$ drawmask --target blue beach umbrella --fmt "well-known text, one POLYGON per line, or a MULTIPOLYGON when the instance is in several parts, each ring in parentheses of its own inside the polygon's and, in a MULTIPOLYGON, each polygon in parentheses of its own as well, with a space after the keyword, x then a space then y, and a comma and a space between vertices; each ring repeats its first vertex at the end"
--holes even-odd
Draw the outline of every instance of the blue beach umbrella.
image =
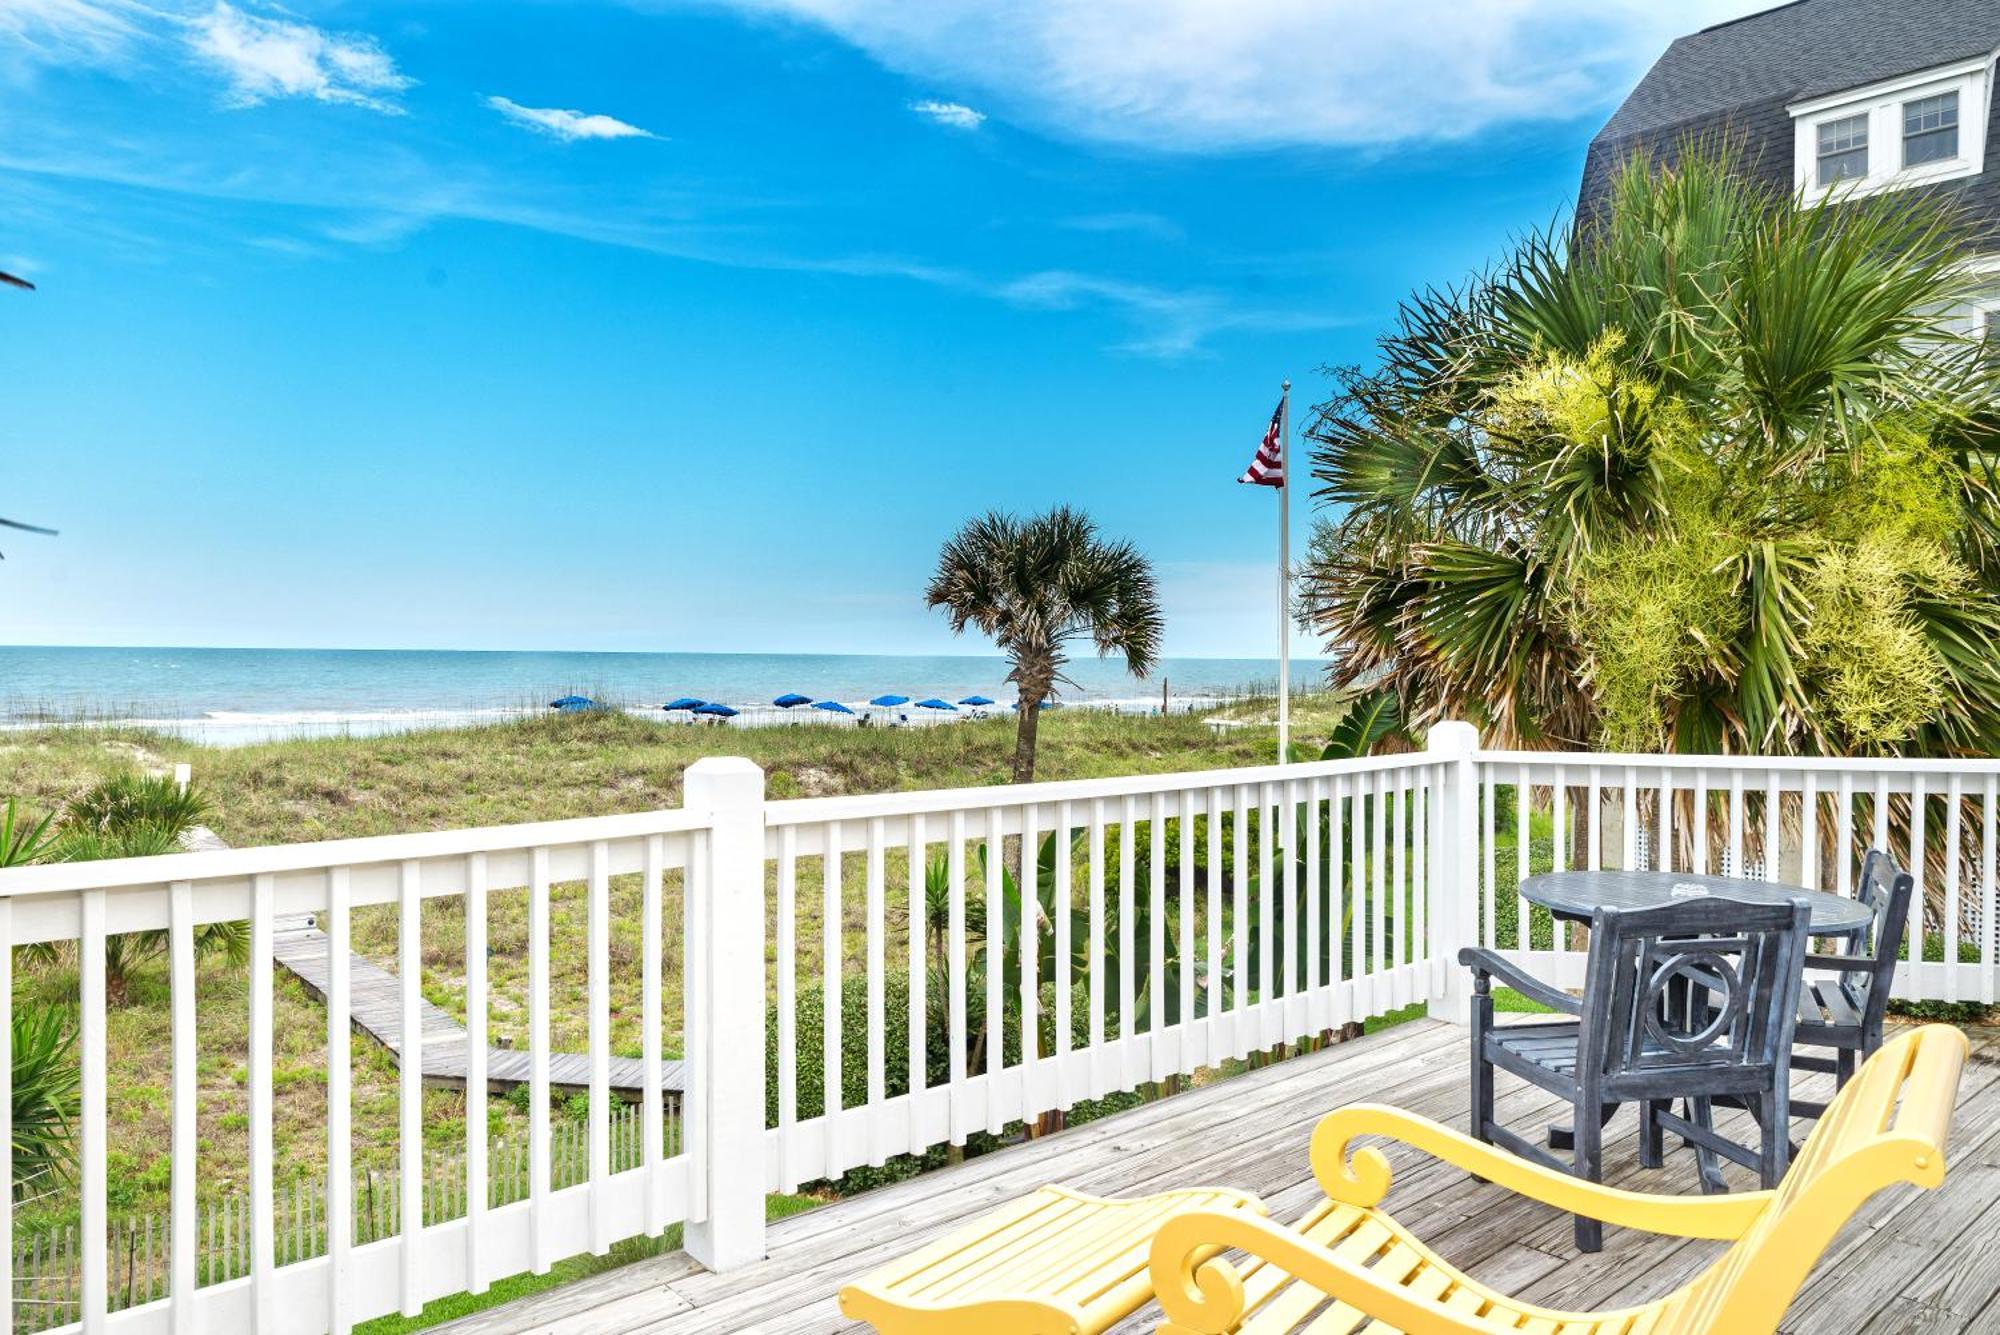
POLYGON ((787 693, 773 699, 772 704, 781 708, 788 709, 811 703, 811 697, 796 693, 787 693))
POLYGON ((690 711, 701 708, 706 702, 695 697, 681 697, 662 705, 663 710, 672 712, 685 710, 690 711))
POLYGON ((595 702, 589 698, 578 695, 568 695, 550 702, 549 708, 561 711, 571 712, 595 707, 595 702))
POLYGON ((994 705, 995 701, 981 695, 974 695, 965 698, 958 702, 961 706, 982 707, 994 705))
POLYGON ((917 707, 925 709, 950 711, 955 710, 956 706, 944 700, 933 697, 917 702, 917 707))
POLYGON ((834 700, 824 700, 813 703, 812 708, 819 710, 846 715, 852 715, 853 711, 842 703, 834 700))
POLYGON ((727 705, 712 702, 701 704, 693 708, 692 712, 696 714, 725 718, 735 717, 739 711, 727 705))
POLYGON ((882 707, 894 707, 908 703, 909 697, 891 694, 886 694, 873 698, 868 703, 873 706, 882 707))

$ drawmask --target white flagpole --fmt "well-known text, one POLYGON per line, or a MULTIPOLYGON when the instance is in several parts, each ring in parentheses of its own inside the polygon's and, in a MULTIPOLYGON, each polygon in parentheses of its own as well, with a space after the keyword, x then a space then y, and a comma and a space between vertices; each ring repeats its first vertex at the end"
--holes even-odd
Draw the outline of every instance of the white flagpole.
POLYGON ((1288 378, 1282 383, 1280 449, 1283 483, 1279 488, 1278 557, 1278 645, 1279 649, 1278 704, 1278 763, 1289 763, 1289 489, 1293 466, 1289 436, 1289 395, 1291 384, 1288 378))

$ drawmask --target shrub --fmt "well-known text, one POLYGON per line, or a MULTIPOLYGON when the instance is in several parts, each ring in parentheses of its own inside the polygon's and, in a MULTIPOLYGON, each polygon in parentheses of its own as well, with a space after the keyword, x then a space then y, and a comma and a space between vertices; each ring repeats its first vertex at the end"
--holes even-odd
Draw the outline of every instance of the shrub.
MULTIPOLYGON (((796 1117, 805 1121, 825 1112, 823 989, 816 985, 799 988, 795 1015, 796 1117)), ((849 977, 842 990, 841 1094, 843 1107, 863 1106, 868 1100, 867 1042, 868 1011, 865 981, 849 977)), ((884 1098, 908 1094, 908 982, 893 976, 884 983, 883 1046, 885 1057, 884 1098)), ((926 1083, 930 1088, 947 1084, 950 1072, 948 994, 943 974, 933 971, 927 983, 926 1083)), ((947 1161, 946 1146, 935 1146, 922 1155, 894 1155, 883 1165, 851 1168, 836 1184, 844 1194, 907 1179, 947 1161)), ((767 1011, 767 1126, 778 1125, 778 1029, 775 1005, 767 1011)), ((977 968, 967 972, 967 1039, 976 1049, 985 1019, 984 976, 977 968)), ((1077 1102, 1068 1113, 1073 1126, 1143 1102, 1140 1095, 1133 1093, 1077 1102)), ((1020 1023, 1017 997, 1010 996, 1003 1024, 1002 1065, 1014 1065, 1020 1061, 1020 1023)), ((1089 1040, 1088 989, 1080 984, 1072 990, 1072 1042, 1079 1047, 1089 1040)), ((1040 1050, 1046 1054, 1054 1048, 1054 988, 1042 988, 1040 1050)), ((1000 1147, 1004 1138, 977 1131, 967 1138, 969 1156, 1000 1147)), ((977 1073, 980 1058, 968 1050, 967 1070, 977 1073)), ((1116 1017, 1107 1017, 1107 1037, 1116 1037, 1116 1017)))
MULTIPOLYGON (((169 776, 147 776, 127 771, 102 780, 68 803, 37 860, 79 862, 181 853, 180 836, 209 815, 212 806, 206 796, 192 787, 183 791, 169 776)), ((162 930, 112 935, 106 942, 107 997, 112 1005, 125 1005, 133 977, 140 968, 166 952, 167 934, 162 930)), ((195 932, 197 954, 220 954, 237 963, 248 959, 249 925, 241 921, 203 924, 195 932)), ((44 943, 27 949, 27 956, 48 965, 74 957, 74 942, 44 943)))
POLYGON ((66 831, 114 834, 145 827, 161 829, 174 839, 210 818, 214 805, 203 791, 191 785, 184 789, 170 776, 153 776, 127 770, 101 780, 68 802, 59 821, 66 831))

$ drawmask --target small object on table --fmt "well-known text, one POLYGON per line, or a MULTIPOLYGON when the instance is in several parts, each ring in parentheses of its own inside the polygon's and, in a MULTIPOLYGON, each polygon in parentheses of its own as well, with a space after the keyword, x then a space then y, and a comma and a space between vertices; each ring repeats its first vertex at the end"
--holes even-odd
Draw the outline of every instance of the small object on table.
POLYGON ((840 1290, 841 1313, 889 1335, 1098 1335, 1143 1306, 1154 1295, 1147 1265, 1151 1240, 1165 1221, 1184 1212, 1266 1214, 1265 1206, 1251 1193, 1221 1188, 1183 1190, 1130 1199, 1098 1198, 1047 1185, 840 1290))

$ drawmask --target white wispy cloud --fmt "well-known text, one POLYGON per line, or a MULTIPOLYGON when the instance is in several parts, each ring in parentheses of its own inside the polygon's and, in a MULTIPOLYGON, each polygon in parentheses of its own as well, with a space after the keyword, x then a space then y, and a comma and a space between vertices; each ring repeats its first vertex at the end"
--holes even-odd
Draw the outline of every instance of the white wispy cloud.
POLYGON ((249 13, 226 3, 216 3, 211 10, 189 21, 186 41, 198 59, 223 75, 231 104, 248 107, 278 97, 302 97, 399 114, 394 97, 415 82, 401 72, 382 45, 367 34, 335 33, 304 22, 249 13))
POLYGON ((723 0, 742 10, 816 23, 911 78, 977 91, 1010 118, 1078 138, 1181 152, 1296 145, 1375 146, 1465 137, 1503 122, 1573 118, 1602 112, 1672 37, 1711 21, 1769 7, 1772 0, 1450 0, 1263 0, 1255 5, 1198 0, 1019 0, 1000 6, 986 0, 723 0))
POLYGON ((486 104, 514 124, 567 142, 632 138, 656 139, 660 137, 652 132, 608 115, 567 109, 529 107, 498 95, 485 98, 486 104))
POLYGON ((1160 214, 1144 211, 1116 211, 1074 216, 1060 220, 1060 225, 1070 230, 1093 233, 1121 233, 1150 236, 1160 240, 1177 241, 1184 239, 1185 231, 1179 223, 1160 214))
POLYGON ((1247 306, 1227 294, 1208 289, 1169 287, 1067 270, 1044 270, 993 286, 992 294, 1021 307, 1068 311, 1092 306, 1110 309, 1126 319, 1134 332, 1113 347, 1115 351, 1174 360, 1200 352, 1215 335, 1232 330, 1279 332, 1335 328, 1353 323, 1352 318, 1307 311, 1247 306))
POLYGON ((975 130, 986 120, 985 114, 960 102, 929 99, 912 101, 909 105, 910 110, 937 123, 954 129, 975 130))
POLYGON ((0 0, 0 58, 15 64, 111 64, 123 59, 140 31, 124 7, 95 0, 0 0))

